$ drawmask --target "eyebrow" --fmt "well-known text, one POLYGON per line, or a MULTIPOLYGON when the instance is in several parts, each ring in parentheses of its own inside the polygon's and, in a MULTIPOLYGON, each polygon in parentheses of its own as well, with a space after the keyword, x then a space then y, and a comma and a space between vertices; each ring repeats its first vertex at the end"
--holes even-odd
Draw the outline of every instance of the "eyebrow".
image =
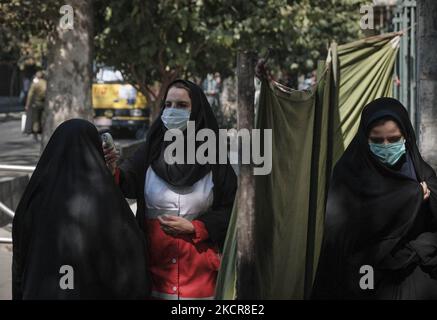
POLYGON ((388 138, 392 138, 401 137, 404 135, 400 134, 388 134, 384 137, 383 137, 376 135, 370 135, 367 137, 372 139, 375 138, 383 138, 381 139, 388 138))
POLYGON ((186 100, 169 100, 171 99, 167 100, 166 98, 165 102, 169 102, 180 103, 190 103, 190 101, 186 100))

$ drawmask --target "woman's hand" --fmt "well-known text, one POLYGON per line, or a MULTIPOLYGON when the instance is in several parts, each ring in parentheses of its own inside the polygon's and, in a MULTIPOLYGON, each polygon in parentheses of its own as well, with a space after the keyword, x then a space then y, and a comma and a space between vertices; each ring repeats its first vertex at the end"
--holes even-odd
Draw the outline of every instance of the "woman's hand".
POLYGON ((158 216, 158 219, 161 225, 161 229, 166 233, 170 235, 189 234, 191 234, 195 232, 194 226, 193 225, 190 221, 184 218, 178 216, 162 215, 163 216, 158 216))
POLYGON ((430 196, 431 191, 429 190, 431 189, 428 189, 426 182, 422 182, 420 183, 423 189, 424 197, 423 201, 424 200, 427 200, 430 196))
POLYGON ((266 65, 267 60, 265 59, 259 59, 257 63, 255 69, 255 73, 258 78, 261 79, 264 77, 267 78, 267 74, 266 65))
POLYGON ((113 175, 115 174, 115 172, 117 165, 117 161, 119 160, 120 156, 119 152, 115 149, 115 147, 110 148, 106 148, 104 143, 102 145, 104 153, 105 161, 107 166, 113 175))

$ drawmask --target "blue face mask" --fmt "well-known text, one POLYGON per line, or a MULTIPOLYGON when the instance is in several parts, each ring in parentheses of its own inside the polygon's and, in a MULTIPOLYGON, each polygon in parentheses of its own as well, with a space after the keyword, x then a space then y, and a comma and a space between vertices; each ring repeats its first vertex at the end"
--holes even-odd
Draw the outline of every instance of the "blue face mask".
POLYGON ((174 129, 185 130, 187 126, 187 123, 190 117, 190 110, 184 108, 180 108, 168 107, 169 108, 165 108, 161 116, 161 119, 164 125, 167 129, 174 129))
POLYGON ((405 140, 401 139, 403 140, 395 143, 381 144, 373 143, 369 143, 370 150, 375 154, 380 161, 385 164, 392 165, 396 164, 399 160, 406 152, 405 144, 405 140))

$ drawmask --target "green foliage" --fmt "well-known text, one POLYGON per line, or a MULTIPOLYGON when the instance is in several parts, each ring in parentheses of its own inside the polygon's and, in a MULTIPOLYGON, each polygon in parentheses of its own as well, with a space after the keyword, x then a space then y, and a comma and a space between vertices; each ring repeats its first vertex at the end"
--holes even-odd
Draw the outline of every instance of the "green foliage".
POLYGON ((60 16, 58 11, 62 5, 62 1, 56 0, 11 0, 0 4, 0 60, 6 63, 15 63, 22 67, 26 63, 39 65, 41 63, 43 52, 46 46, 47 40, 60 16))
MULTIPOLYGON (((250 50, 256 52, 260 57, 265 55, 269 47, 273 50, 271 66, 276 66, 278 70, 291 71, 301 73, 314 69, 317 60, 325 57, 329 43, 332 39, 342 43, 357 39, 360 35, 359 24, 360 17, 359 6, 368 1, 350 0, 164 0, 155 1, 133 0, 94 0, 95 52, 97 61, 118 68, 129 81, 137 85, 143 93, 159 98, 159 93, 150 89, 157 81, 164 84, 179 76, 192 77, 204 77, 208 72, 219 71, 223 77, 234 74, 237 50, 250 50)), ((34 37, 47 40, 60 18, 59 8, 64 2, 57 0, 11 0, 5 4, 0 4, 0 43, 2 54, 17 57, 19 45, 34 37)))
POLYGON ((219 71, 226 76, 234 73, 236 50, 251 50, 264 57, 269 47, 273 52, 271 65, 277 66, 278 69, 291 71, 293 65, 295 72, 307 72, 315 68, 317 60, 326 56, 328 45, 333 39, 342 44, 360 37, 359 22, 360 17, 359 6, 366 1, 340 0, 303 0, 297 1, 275 0, 178 0, 144 1, 140 0, 122 1, 117 0, 107 1, 96 1, 96 18, 97 24, 96 50, 98 60, 106 64, 112 65, 119 69, 133 82, 146 85, 178 76, 194 76, 203 77, 207 72, 219 71))
POLYGON ((10 36, 22 41, 25 41, 32 37, 46 38, 54 28, 55 24, 59 21, 59 9, 64 3, 60 0, 11 0, 5 3, 0 3, 0 28, 10 36))

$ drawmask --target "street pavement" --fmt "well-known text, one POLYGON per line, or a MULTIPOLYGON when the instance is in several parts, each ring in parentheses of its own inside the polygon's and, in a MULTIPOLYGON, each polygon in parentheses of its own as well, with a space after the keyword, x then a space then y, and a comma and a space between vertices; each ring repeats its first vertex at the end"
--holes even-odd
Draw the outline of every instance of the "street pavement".
MULTIPOLYGON (((39 158, 41 146, 39 141, 35 141, 32 135, 26 135, 21 133, 21 113, 0 114, 0 164, 27 165, 36 165, 39 158)), ((137 141, 126 136, 122 136, 114 137, 115 144, 118 148, 129 144, 135 141, 137 141)))
POLYGON ((29 165, 36 165, 39 157, 40 147, 40 143, 35 141, 32 136, 21 134, 21 117, 19 113, 7 115, 0 113, 0 164, 29 165))

